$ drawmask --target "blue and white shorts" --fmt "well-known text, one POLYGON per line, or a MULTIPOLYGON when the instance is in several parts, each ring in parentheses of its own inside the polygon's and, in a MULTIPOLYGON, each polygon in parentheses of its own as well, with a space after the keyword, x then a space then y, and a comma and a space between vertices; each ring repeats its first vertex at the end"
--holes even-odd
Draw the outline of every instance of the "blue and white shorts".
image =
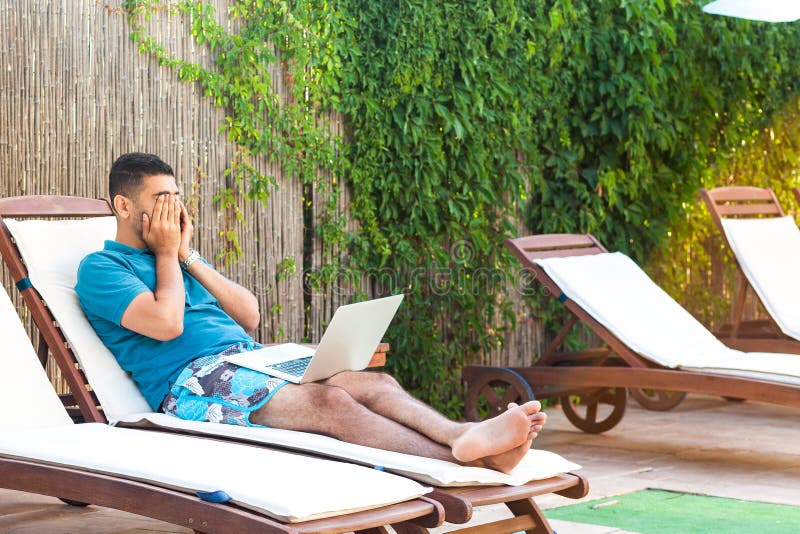
POLYGON ((223 360, 224 356, 250 350, 254 347, 243 344, 236 344, 215 355, 201 357, 194 360, 182 371, 172 386, 161 406, 162 412, 187 420, 202 421, 249 426, 262 426, 249 422, 250 414, 265 405, 279 389, 289 382, 223 360))

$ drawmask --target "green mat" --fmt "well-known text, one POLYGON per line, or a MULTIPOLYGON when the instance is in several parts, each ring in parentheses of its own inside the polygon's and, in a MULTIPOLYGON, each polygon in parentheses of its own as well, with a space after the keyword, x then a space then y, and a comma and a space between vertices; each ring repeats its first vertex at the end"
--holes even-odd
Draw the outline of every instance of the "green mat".
POLYGON ((546 510, 544 512, 548 518, 613 527, 645 534, 727 534, 760 532, 765 534, 800 533, 800 507, 756 502, 656 490, 643 490, 633 493, 546 510))

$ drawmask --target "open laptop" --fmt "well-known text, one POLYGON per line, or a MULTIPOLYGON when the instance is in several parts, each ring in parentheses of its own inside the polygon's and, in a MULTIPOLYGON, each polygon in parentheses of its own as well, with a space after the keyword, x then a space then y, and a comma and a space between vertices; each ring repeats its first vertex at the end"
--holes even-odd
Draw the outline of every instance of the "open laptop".
POLYGON ((226 361, 295 383, 313 382, 326 379, 340 372, 348 370, 363 370, 368 364, 405 295, 400 294, 393 296, 341 306, 336 311, 316 348, 290 343, 271 346, 223 357, 226 361))

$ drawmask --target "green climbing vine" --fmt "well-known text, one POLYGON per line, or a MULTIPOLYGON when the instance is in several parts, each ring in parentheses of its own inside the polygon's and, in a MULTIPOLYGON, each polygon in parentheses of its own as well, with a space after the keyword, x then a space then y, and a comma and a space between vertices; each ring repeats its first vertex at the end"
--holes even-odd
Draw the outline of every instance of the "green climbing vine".
MULTIPOLYGON (((518 266, 501 249, 502 238, 517 232, 519 218, 526 222, 522 232, 592 232, 612 250, 623 250, 642 263, 681 225, 699 187, 735 152, 771 123, 786 103, 794 100, 800 87, 800 25, 772 25, 705 15, 699 1, 635 0, 578 3, 571 0, 474 1, 466 3, 425 0, 394 3, 342 0, 337 4, 347 17, 342 78, 342 107, 353 129, 347 147, 354 198, 353 215, 364 222, 364 231, 354 239, 355 260, 361 265, 389 267, 403 282, 416 283, 415 273, 447 273, 448 292, 428 282, 405 287, 412 299, 393 345, 401 356, 390 363, 411 390, 442 407, 459 397, 458 373, 462 364, 492 352, 515 322, 506 301, 507 284, 518 266), (507 274, 497 278, 473 276, 487 271, 507 274)), ((553 331, 563 325, 563 308, 533 297, 531 310, 553 331)), ((667 257, 676 264, 681 256, 667 257)))
MULTIPOLYGON (((153 0, 125 0, 123 6, 132 29, 131 38, 138 44, 139 52, 154 57, 160 65, 172 68, 182 81, 198 83, 205 95, 227 113, 219 129, 237 149, 223 176, 224 186, 214 200, 221 208, 233 216, 225 218, 230 222, 241 221, 237 199, 241 192, 251 199, 267 202, 276 183, 275 175, 262 173, 253 163, 255 157, 266 157, 269 162, 277 162, 285 175, 313 185, 323 171, 340 172, 341 159, 338 155, 341 142, 319 111, 335 101, 335 81, 330 74, 335 58, 325 40, 330 31, 333 12, 327 8, 327 15, 310 3, 299 3, 241 0, 231 1, 227 14, 238 26, 237 31, 230 31, 217 21, 215 8, 208 2, 185 0, 169 3, 153 0), (172 52, 147 30, 147 21, 154 15, 181 17, 189 24, 192 37, 198 45, 207 47, 214 55, 211 67, 174 57, 172 52), (289 95, 276 95, 273 85, 273 71, 290 73, 289 95)), ((330 229, 338 226, 334 210, 328 209, 320 212, 326 241, 342 240, 343 236, 330 229)), ((220 232, 228 244, 225 261, 236 259, 241 252, 236 233, 230 224, 220 232)), ((332 198, 337 192, 328 186, 326 193, 332 198)))
MULTIPOLYGON (((682 233, 698 187, 713 182, 735 154, 762 136, 796 98, 800 79, 800 25, 770 25, 704 15, 697 0, 623 0, 604 2, 561 0, 509 0, 370 2, 359 0, 229 0, 228 13, 238 28, 233 34, 220 26, 208 1, 126 0, 124 5, 141 52, 174 69, 182 79, 196 84, 227 113, 221 130, 238 149, 229 169, 230 186, 219 197, 221 207, 231 206, 238 191, 266 202, 276 179, 257 172, 252 159, 265 156, 306 185, 308 203, 313 191, 323 196, 306 214, 306 224, 326 246, 343 252, 311 282, 332 291, 336 280, 368 280, 375 295, 403 291, 408 298, 387 336, 393 348, 387 367, 415 394, 451 415, 460 415, 460 367, 498 349, 516 320, 508 292, 526 287, 515 276, 517 266, 501 246, 502 239, 520 232, 592 232, 611 249, 624 250, 640 262, 658 257, 670 260, 676 273, 679 257, 663 252, 671 237, 682 233), (186 18, 196 42, 214 53, 211 67, 175 59, 147 30, 147 17, 159 11, 186 18), (270 70, 276 66, 290 79, 291 97, 282 101, 273 91, 270 70), (328 112, 345 117, 346 137, 333 136, 328 112), (345 185, 352 199, 346 214, 338 215, 336 198, 345 185), (345 231, 343 216, 358 222, 357 230, 345 231)), ((533 298, 533 313, 557 329, 557 311, 533 298)))

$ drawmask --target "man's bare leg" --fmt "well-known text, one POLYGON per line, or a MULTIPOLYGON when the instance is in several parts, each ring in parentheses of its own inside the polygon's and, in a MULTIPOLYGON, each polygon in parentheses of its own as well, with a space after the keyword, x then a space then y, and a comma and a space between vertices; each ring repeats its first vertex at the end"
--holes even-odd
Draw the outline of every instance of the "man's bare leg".
MULTIPOLYGON (((373 411, 360 403, 342 388, 333 385, 317 384, 294 385, 288 384, 279 390, 269 402, 251 415, 251 422, 273 427, 326 434, 348 442, 405 453, 418 455, 470 465, 487 467, 508 473, 523 458, 530 446, 531 441, 527 438, 531 430, 527 418, 522 442, 497 454, 469 460, 455 457, 451 447, 437 443, 426 435, 373 411)), ((423 404, 421 405, 449 424, 458 426, 460 423, 453 423, 423 404)), ((466 429, 474 424, 461 424, 466 429)))
POLYGON ((288 384, 282 387, 266 405, 251 414, 250 422, 277 428, 312 432, 328 435, 352 443, 450 461, 456 461, 450 449, 407 427, 370 410, 358 402, 341 387, 312 383, 300 385, 288 384))
POLYGON ((413 429, 435 441, 451 448, 454 455, 460 461, 467 462, 508 451, 524 443, 534 440, 546 421, 546 415, 539 411, 541 407, 538 402, 530 402, 520 407, 514 404, 508 411, 490 420, 479 423, 459 423, 450 420, 407 393, 393 377, 384 373, 370 372, 342 372, 328 379, 323 383, 341 387, 357 401, 371 410, 403 425, 413 429))
POLYGON ((374 372, 343 372, 332 377, 324 383, 341 387, 353 396, 357 401, 373 411, 413 429, 435 441, 448 446, 456 459, 462 462, 482 461, 484 465, 507 472, 522 459, 545 422, 547 416, 540 411, 540 404, 534 400, 521 406, 509 405, 509 410, 494 418, 480 423, 461 423, 453 422, 409 394, 390 375, 374 372))

